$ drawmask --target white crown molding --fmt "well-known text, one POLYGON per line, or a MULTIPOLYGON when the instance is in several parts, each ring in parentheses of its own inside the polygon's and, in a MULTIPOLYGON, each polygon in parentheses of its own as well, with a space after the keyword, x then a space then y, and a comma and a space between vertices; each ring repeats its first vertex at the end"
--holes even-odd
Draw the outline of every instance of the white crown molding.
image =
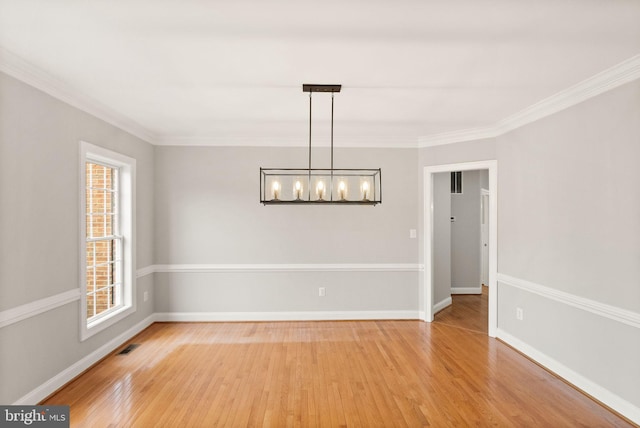
POLYGON ((160 136, 153 143, 160 146, 198 146, 209 147, 207 146, 218 147, 234 146, 243 147, 259 147, 263 146, 274 147, 301 147, 305 146, 304 138, 284 137, 278 138, 266 136, 254 137, 244 136, 231 136, 227 137, 213 136, 208 137, 200 136, 160 136))
POLYGON ((552 96, 530 106, 525 109, 502 120, 496 126, 500 135, 560 111, 634 80, 640 78, 640 55, 636 55, 573 86, 559 92, 552 96))
POLYGON ((29 63, 3 48, 0 48, 0 71, 5 73, 44 92, 68 104, 117 127, 145 141, 153 144, 155 137, 151 132, 134 121, 101 103, 83 94, 76 89, 29 63))
POLYGON ((146 318, 89 354, 17 400, 13 405, 34 405, 41 401, 68 383, 108 355, 124 343, 148 327, 155 322, 156 318, 155 313, 146 318))
POLYGON ((2 328, 20 321, 37 315, 59 307, 80 299, 80 289, 72 289, 67 291, 22 305, 6 310, 0 311, 0 328, 2 328))
POLYGON ((561 291, 545 286, 500 273, 497 278, 498 282, 530 292, 592 313, 633 327, 640 328, 640 313, 624 309, 561 291))
POLYGON ((151 266, 138 270, 138 277, 154 273, 226 273, 230 272, 243 273, 266 272, 383 272, 418 272, 424 269, 423 265, 419 264, 396 264, 371 263, 367 264, 160 264, 151 266))
POLYGON ((579 83, 559 92, 501 120, 492 126, 456 131, 425 136, 418 139, 418 146, 422 148, 453 143, 493 138, 563 110, 629 82, 640 78, 640 55, 636 55, 579 83))
MULTIPOLYGON (((308 148, 308 141, 303 136, 299 137, 280 137, 280 138, 265 136, 256 137, 242 136, 216 137, 178 136, 161 136, 154 140, 154 145, 169 146, 203 146, 224 147, 228 146, 239 147, 299 147, 308 148)), ((417 143, 414 137, 343 137, 339 138, 339 148, 417 148, 417 143)), ((323 147, 327 148, 331 146, 329 139, 314 138, 313 143, 313 148, 323 147)))
POLYGON ((472 141, 493 138, 499 135, 498 129, 492 126, 487 127, 459 130, 424 136, 418 138, 418 147, 423 148, 435 146, 462 142, 467 141, 472 141))
POLYGON ((409 310, 403 311, 383 311, 300 311, 270 312, 179 312, 157 313, 155 314, 157 322, 234 322, 257 321, 302 321, 357 320, 401 320, 409 319, 418 320, 420 315, 418 311, 409 310))
POLYGON ((514 348, 583 391, 636 423, 640 423, 640 409, 612 392, 585 377, 535 348, 503 330, 497 329, 497 338, 514 348))
MULTIPOLYGON (((536 103, 490 126, 446 132, 414 138, 410 137, 348 137, 340 139, 340 147, 351 148, 422 148, 440 145, 493 138, 562 110, 636 79, 640 78, 640 55, 636 55, 575 85, 536 103)), ((136 122, 77 90, 5 49, 0 47, 0 71, 39 89, 54 97, 103 120, 143 140, 155 145, 180 146, 221 146, 244 147, 307 147, 307 141, 299 138, 247 137, 240 136, 220 137, 157 136, 136 122)), ((328 146, 328 142, 318 140, 316 146, 328 146)))

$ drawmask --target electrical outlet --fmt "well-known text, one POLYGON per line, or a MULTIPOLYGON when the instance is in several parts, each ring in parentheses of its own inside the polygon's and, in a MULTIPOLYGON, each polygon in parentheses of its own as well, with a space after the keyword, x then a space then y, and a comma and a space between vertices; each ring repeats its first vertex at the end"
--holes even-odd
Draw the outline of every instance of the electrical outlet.
POLYGON ((517 309, 516 307, 516 316, 517 320, 523 321, 523 309, 518 307, 517 309))
POLYGON ((409 237, 410 239, 414 239, 417 238, 417 230, 415 229, 410 229, 409 232, 409 237))
POLYGON ((319 295, 320 297, 324 297, 326 294, 326 292, 325 287, 319 287, 319 295))
POLYGON ((148 301, 148 296, 149 298, 148 291, 146 291, 143 293, 143 297, 145 302, 148 301))

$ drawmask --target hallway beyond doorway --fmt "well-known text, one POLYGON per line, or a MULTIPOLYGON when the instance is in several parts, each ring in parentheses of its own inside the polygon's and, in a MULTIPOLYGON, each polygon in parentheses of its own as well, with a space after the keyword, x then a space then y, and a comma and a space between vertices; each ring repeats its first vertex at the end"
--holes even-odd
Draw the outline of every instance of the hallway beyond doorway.
POLYGON ((452 304, 447 307, 436 314, 433 322, 461 328, 477 332, 484 334, 488 334, 488 287, 482 285, 482 294, 472 295, 452 295, 452 304))

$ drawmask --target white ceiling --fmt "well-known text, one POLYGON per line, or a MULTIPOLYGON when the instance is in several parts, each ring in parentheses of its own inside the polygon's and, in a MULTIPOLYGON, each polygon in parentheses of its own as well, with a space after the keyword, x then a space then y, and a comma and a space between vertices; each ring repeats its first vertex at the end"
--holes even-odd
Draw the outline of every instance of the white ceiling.
MULTIPOLYGON (((242 144, 303 145, 307 143, 308 97, 301 90, 302 83, 341 83, 344 91, 336 96, 336 145, 416 145, 420 137, 471 128, 485 127, 640 53, 640 0, 421 0, 322 1, 300 0, 134 1, 0 0, 0 47, 70 89, 141 126, 155 143, 242 144)), ((326 141, 330 97, 318 93, 314 98, 314 143, 326 141)))

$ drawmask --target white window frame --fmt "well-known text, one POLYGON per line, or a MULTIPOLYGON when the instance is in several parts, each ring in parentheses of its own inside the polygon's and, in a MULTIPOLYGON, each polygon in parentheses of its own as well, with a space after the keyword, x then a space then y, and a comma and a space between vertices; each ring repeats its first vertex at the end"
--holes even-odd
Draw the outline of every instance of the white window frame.
POLYGON ((135 224, 136 212, 135 208, 136 168, 136 160, 132 158, 96 145, 80 141, 80 199, 80 234, 80 292, 81 297, 80 312, 80 337, 82 341, 118 322, 136 311, 136 295, 135 224), (86 235, 86 162, 93 162, 118 169, 118 197, 117 204, 119 208, 119 231, 122 241, 121 255, 122 259, 122 293, 120 307, 88 322, 87 318, 86 253, 87 240, 86 235))

